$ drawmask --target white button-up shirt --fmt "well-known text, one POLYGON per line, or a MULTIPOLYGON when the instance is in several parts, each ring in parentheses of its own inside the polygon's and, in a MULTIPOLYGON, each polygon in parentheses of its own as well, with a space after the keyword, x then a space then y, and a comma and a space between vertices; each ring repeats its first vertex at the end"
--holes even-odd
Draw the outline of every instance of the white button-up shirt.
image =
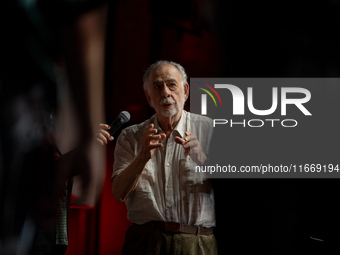
MULTIPOLYGON (((138 183, 136 189, 129 194, 125 201, 128 211, 128 219, 134 223, 141 224, 151 221, 155 221, 176 222, 187 225, 199 225, 205 227, 215 227, 214 198, 212 188, 204 188, 202 184, 206 177, 198 176, 192 172, 193 166, 193 162, 190 157, 185 155, 183 146, 174 142, 174 137, 178 136, 184 139, 186 131, 190 131, 197 136, 199 142, 203 152, 208 155, 209 142, 212 134, 212 120, 209 118, 183 111, 180 121, 166 141, 162 141, 164 146, 155 150, 154 156, 150 159, 143 170, 138 183)), ((113 177, 119 174, 132 163, 142 149, 141 141, 147 126, 153 123, 155 128, 162 132, 157 120, 156 114, 148 120, 140 124, 131 126, 123 130, 118 138, 116 145, 113 177)))

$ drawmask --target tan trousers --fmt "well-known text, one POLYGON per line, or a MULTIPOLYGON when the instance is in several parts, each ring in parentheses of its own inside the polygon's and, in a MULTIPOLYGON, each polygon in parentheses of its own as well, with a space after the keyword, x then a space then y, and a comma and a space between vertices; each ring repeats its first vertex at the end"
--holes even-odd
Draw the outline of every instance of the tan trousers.
POLYGON ((132 255, 136 254, 141 255, 217 255, 217 243, 214 235, 195 235, 191 234, 167 232, 152 228, 152 224, 147 224, 138 226, 133 225, 127 230, 125 242, 122 251, 123 255, 132 255))

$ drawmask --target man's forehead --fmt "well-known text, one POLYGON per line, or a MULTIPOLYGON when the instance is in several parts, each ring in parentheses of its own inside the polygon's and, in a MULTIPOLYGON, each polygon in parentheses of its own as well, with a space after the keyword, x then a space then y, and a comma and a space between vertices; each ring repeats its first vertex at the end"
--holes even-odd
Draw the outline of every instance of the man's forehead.
POLYGON ((170 77, 159 77, 155 79, 153 79, 152 83, 154 84, 166 82, 166 83, 173 82, 179 82, 179 79, 175 79, 170 77))
POLYGON ((161 65, 163 66, 159 66, 151 71, 149 79, 150 78, 152 83, 156 82, 167 81, 178 81, 182 78, 181 75, 181 74, 177 68, 171 65, 161 65))

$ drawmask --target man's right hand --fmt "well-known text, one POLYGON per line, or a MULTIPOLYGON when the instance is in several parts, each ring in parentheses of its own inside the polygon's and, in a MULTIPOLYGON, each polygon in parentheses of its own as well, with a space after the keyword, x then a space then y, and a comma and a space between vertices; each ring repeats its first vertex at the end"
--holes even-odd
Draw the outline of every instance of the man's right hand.
POLYGON ((147 163, 152 157, 156 148, 163 147, 163 144, 158 142, 166 138, 166 134, 156 134, 158 129, 155 129, 153 124, 150 124, 147 128, 143 135, 142 142, 142 148, 140 152, 133 162, 123 171, 112 179, 112 192, 117 201, 124 201, 129 194, 136 188, 139 179, 144 168, 147 163))
POLYGON ((150 124, 147 128, 143 136, 142 143, 142 149, 139 155, 145 161, 147 161, 151 159, 154 154, 156 148, 157 148, 163 147, 163 143, 158 142, 165 139, 166 138, 166 134, 164 133, 160 134, 156 134, 158 130, 154 128, 154 124, 150 124))

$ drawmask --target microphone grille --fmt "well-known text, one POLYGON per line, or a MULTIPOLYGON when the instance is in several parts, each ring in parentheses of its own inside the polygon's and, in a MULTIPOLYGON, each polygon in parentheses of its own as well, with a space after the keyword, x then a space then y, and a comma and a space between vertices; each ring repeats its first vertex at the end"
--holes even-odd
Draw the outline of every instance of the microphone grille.
POLYGON ((129 121, 130 120, 130 116, 129 112, 125 111, 123 111, 119 114, 119 118, 120 116, 124 121, 124 123, 129 121))

